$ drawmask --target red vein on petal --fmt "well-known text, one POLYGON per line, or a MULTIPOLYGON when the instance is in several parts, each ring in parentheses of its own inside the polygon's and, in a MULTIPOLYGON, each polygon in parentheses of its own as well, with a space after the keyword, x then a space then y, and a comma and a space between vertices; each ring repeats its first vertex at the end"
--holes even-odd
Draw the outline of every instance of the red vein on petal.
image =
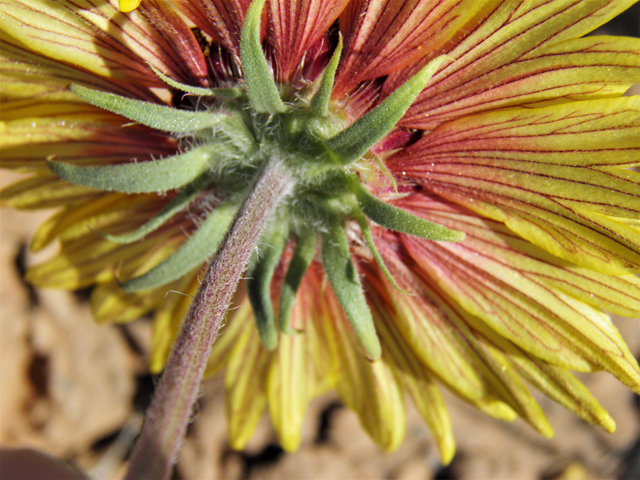
MULTIPOLYGON (((432 129, 442 120, 485 108, 484 104, 473 95, 481 95, 487 84, 481 81, 486 76, 496 76, 501 69, 507 69, 518 63, 531 60, 523 57, 540 48, 550 46, 549 42, 544 42, 544 37, 540 37, 540 43, 531 46, 531 41, 518 41, 519 37, 552 20, 563 12, 545 18, 512 36, 503 43, 494 46, 476 58, 474 54, 484 43, 489 42, 502 31, 510 27, 508 19, 489 34, 477 39, 477 43, 469 46, 462 40, 460 46, 448 53, 457 59, 452 64, 434 76, 431 82, 405 117, 402 124, 414 128, 432 129), (491 54, 497 57, 499 49, 504 49, 501 61, 492 67, 491 54), (505 50, 510 43, 527 48, 505 50), (460 110, 460 103, 470 105, 467 110, 460 110), (464 61, 467 57, 474 57, 469 62, 464 61)), ((515 84, 504 93, 503 103, 517 103, 518 96, 531 98, 537 91, 539 95, 548 90, 542 89, 519 93, 515 84)), ((385 86, 385 92, 393 89, 412 74, 422 64, 418 64, 411 70, 392 75, 385 86)), ((505 79, 492 79, 487 80, 493 94, 500 92, 499 87, 521 80, 509 78, 505 79)), ((496 8, 492 17, 486 20, 485 25, 500 16, 500 8, 496 8)), ((484 103, 494 108, 499 105, 491 96, 484 103)), ((605 86, 602 81, 599 87, 582 93, 593 94, 605 86)), ((465 38, 471 38, 483 25, 476 26, 465 38)), ((555 86, 548 89, 549 93, 565 87, 555 86)), ((531 10, 527 15, 532 15, 542 5, 531 10)), ((580 22, 580 17, 564 28, 580 22)), ((616 84, 615 78, 613 77, 607 84, 616 84)), ((570 8, 582 2, 575 2, 565 8, 570 8)), ((618 94, 622 94, 621 87, 617 87, 618 94)), ((501 8, 510 9, 503 3, 501 8)), ((523 80, 532 75, 527 73, 523 80)), ((555 68, 548 73, 555 73, 555 68)), ((569 18, 565 11, 563 16, 569 18)), ((552 98, 558 97, 557 92, 552 98)), ((632 81, 627 80, 631 86, 632 81)))
POLYGON ((269 18, 267 42, 273 45, 273 53, 276 66, 276 76, 278 81, 286 83, 290 78, 300 67, 301 60, 314 44, 319 41, 347 4, 348 0, 278 0, 269 4, 271 14, 269 18))
POLYGON ((455 33, 455 27, 470 14, 469 9, 477 9, 477 3, 460 1, 417 2, 393 2, 388 0, 383 2, 352 2, 341 17, 340 24, 345 40, 345 53, 338 74, 334 96, 338 97, 357 88, 358 83, 386 75, 413 63, 436 50, 455 33))

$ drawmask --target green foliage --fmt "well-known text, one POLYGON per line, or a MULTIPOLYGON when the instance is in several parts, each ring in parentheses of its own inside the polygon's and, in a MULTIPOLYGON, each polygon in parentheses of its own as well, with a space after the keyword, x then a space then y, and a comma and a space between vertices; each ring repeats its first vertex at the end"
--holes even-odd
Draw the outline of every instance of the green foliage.
POLYGON ((228 99, 232 99, 240 97, 244 92, 239 88, 207 88, 190 86, 176 81, 165 75, 152 65, 148 64, 155 74, 168 85, 188 94, 200 96, 210 96, 228 99))
POLYGON ((192 186, 190 184, 179 193, 156 215, 149 221, 144 224, 134 231, 123 235, 114 235, 98 233, 104 238, 115 243, 126 244, 132 243, 141 239, 158 228, 174 215, 183 210, 197 197, 200 192, 192 186))
POLYGON ((327 117, 329 110, 329 104, 333 87, 336 72, 343 47, 342 36, 340 35, 338 44, 323 74, 320 86, 318 90, 312 99, 310 106, 311 110, 323 117, 327 117))
POLYGON ((262 247, 256 253, 247 273, 247 292, 252 305, 259 334, 263 344, 270 350, 276 348, 278 341, 278 334, 275 324, 275 315, 271 299, 271 283, 275 269, 279 262, 289 234, 287 222, 279 218, 261 240, 262 247))
POLYGON ((125 117, 133 121, 155 129, 177 134, 189 133, 208 128, 212 128, 221 124, 228 115, 224 113, 200 112, 186 111, 129 98, 109 93, 102 92, 77 85, 71 85, 69 88, 74 94, 93 105, 125 117))
POLYGON ((112 191, 126 193, 145 193, 160 192, 181 187, 195 180, 210 169, 210 164, 216 153, 223 151, 215 146, 206 145, 201 147, 195 148, 184 153, 158 160, 105 166, 84 166, 55 162, 47 163, 52 172, 68 182, 105 191, 112 191))
POLYGON ((328 232, 322 232, 322 262, 333 291, 350 322, 356 335, 371 358, 375 360, 381 356, 381 348, 374 324, 372 316, 366 301, 361 282, 351 256, 345 230, 341 223, 337 222, 328 227, 328 232))
POLYGON ((211 212, 202 224, 176 252, 145 274, 123 283, 122 288, 129 292, 145 290, 164 285, 181 277, 193 269, 201 265, 211 256, 215 253, 218 245, 222 240, 232 221, 238 208, 236 203, 232 201, 225 201, 211 212))
MULTIPOLYGON (((126 98, 77 86, 69 87, 75 94, 92 104, 147 126, 176 134, 179 139, 190 138, 182 147, 191 148, 184 153, 160 160, 109 166, 88 167, 49 162, 51 170, 65 180, 97 189, 129 193, 149 193, 184 188, 162 211, 135 231, 124 235, 103 235, 110 240, 121 244, 137 241, 156 229, 200 195, 207 197, 209 189, 226 200, 209 214, 205 221, 175 253, 145 274, 124 283, 123 288, 128 291, 146 290, 166 284, 194 269, 212 255, 231 224, 242 195, 237 195, 265 163, 277 159, 284 164, 295 181, 294 194, 285 204, 279 217, 272 220, 249 267, 247 289, 262 342, 270 350, 277 346, 278 332, 271 296, 271 285, 274 273, 293 228, 298 240, 282 286, 278 318, 279 329, 286 334, 297 333, 289 327, 297 292, 306 271, 316 256, 318 232, 322 238, 321 259, 334 292, 360 341, 372 359, 380 357, 381 347, 351 253, 344 225, 350 219, 357 219, 365 242, 383 273, 395 287, 399 288, 376 246, 366 217, 386 228, 432 240, 459 242, 465 235, 418 217, 388 204, 371 194, 349 167, 392 130, 436 71, 448 57, 440 56, 422 69, 375 108, 345 129, 335 134, 342 120, 334 117, 329 107, 335 77, 342 51, 341 37, 310 102, 297 100, 285 106, 262 48, 260 39, 261 19, 266 0, 254 0, 249 7, 241 33, 240 53, 245 84, 236 88, 212 89, 181 84, 151 66, 156 75, 168 85, 185 93, 202 97, 198 105, 208 111, 187 111, 126 98), (214 112, 213 108, 226 108, 226 112, 214 112), (300 231, 305 225, 313 225, 308 230, 300 231)), ((378 168, 395 184, 395 180, 382 161, 376 157, 378 168)))
POLYGON ((247 12, 241 33, 240 52, 245 81, 251 105, 255 112, 262 113, 269 113, 286 112, 287 108, 282 101, 274 80, 270 67, 264 55, 260 39, 261 18, 265 0, 255 0, 251 4, 247 12))
POLYGON ((282 285, 279 308, 279 327, 281 331, 287 334, 297 333, 290 328, 291 315, 295 300, 296 294, 304 275, 315 256, 317 247, 317 235, 315 231, 311 230, 300 236, 297 240, 296 248, 289 264, 287 272, 282 285))
POLYGON ((410 293, 401 289, 387 267, 375 244, 373 237, 365 216, 358 210, 355 215, 361 229, 362 234, 365 240, 366 245, 372 254, 377 264, 385 276, 396 289, 405 293, 410 293))
POLYGON ((455 242, 463 240, 466 235, 462 232, 456 231, 416 216, 406 211, 389 204, 381 200, 370 193, 359 182, 352 182, 354 193, 363 213, 373 221, 386 228, 430 240, 455 242))
POLYGON ((341 165, 348 165, 358 160, 390 131, 404 115, 419 94, 425 87, 427 83, 443 62, 450 57, 440 56, 431 62, 401 86, 375 108, 357 120, 347 128, 328 140, 327 145, 341 165))

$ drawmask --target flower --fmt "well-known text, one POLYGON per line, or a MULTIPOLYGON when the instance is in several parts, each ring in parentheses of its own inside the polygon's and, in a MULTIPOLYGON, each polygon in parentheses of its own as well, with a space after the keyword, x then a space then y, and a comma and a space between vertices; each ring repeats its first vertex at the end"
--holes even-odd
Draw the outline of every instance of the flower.
POLYGON ((230 441, 235 449, 245 445, 266 405, 283 446, 292 451, 300 443, 300 430, 308 400, 333 388, 358 415, 365 430, 385 449, 394 449, 405 435, 404 396, 410 396, 432 431, 446 463, 455 451, 451 425, 439 390, 443 386, 488 414, 508 421, 520 416, 544 436, 553 431, 526 387, 525 381, 587 421, 612 432, 615 423, 570 371, 606 370, 640 394, 640 369, 605 311, 632 317, 640 310, 640 176, 630 168, 639 164, 640 98, 620 96, 640 78, 640 40, 627 38, 583 37, 634 2, 555 0, 543 2, 441 0, 401 2, 329 0, 270 1, 263 16, 260 1, 174 0, 175 7, 157 0, 122 2, 122 14, 113 0, 2 0, 3 166, 29 173, 26 179, 2 191, 3 204, 21 208, 62 208, 36 231, 30 248, 38 250, 59 238, 60 254, 28 271, 28 279, 37 286, 75 289, 94 285, 91 306, 98 321, 126 322, 155 310, 151 369, 159 373, 196 289, 203 263, 222 237, 255 173, 274 156, 283 161, 297 185, 271 222, 209 359, 208 374, 225 370, 230 441))

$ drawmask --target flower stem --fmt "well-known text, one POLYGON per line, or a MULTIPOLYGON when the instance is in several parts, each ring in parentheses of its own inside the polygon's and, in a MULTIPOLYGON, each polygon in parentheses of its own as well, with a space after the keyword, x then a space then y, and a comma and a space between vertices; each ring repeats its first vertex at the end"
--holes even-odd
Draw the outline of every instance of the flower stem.
POLYGON ((272 160, 262 169, 207 270, 169 357, 133 452, 126 478, 130 480, 150 479, 156 480, 169 478, 187 428, 210 352, 239 281, 271 217, 283 198, 289 194, 294 182, 286 168, 277 160, 272 160))

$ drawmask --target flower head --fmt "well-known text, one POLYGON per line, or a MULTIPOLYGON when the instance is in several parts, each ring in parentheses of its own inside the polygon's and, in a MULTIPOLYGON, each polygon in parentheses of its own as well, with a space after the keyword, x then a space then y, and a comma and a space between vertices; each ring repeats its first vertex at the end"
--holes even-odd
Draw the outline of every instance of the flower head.
POLYGON ((583 37, 633 2, 557 0, 541 3, 457 0, 393 2, 331 0, 293 1, 173 1, 179 11, 161 1, 120 2, 121 14, 113 2, 1 0, 4 97, 3 166, 31 172, 29 178, 1 192, 4 204, 25 208, 62 207, 35 235, 31 247, 37 250, 59 238, 60 254, 29 271, 28 279, 36 285, 75 288, 93 285, 92 308, 100 321, 128 321, 155 310, 152 369, 159 373, 191 298, 164 294, 170 290, 193 294, 203 265, 224 236, 253 179, 267 165, 276 162, 292 181, 255 252, 225 327, 208 360, 209 374, 225 369, 230 436, 233 447, 243 447, 266 405, 284 448, 295 449, 308 400, 334 387, 380 446, 393 450, 404 436, 404 395, 411 397, 434 434, 446 463, 456 449, 440 390, 442 385, 488 414, 507 421, 520 416, 544 436, 553 432, 524 380, 589 422, 611 431, 615 423, 570 371, 606 370, 640 393, 640 369, 605 311, 628 316, 640 315, 640 208, 640 176, 630 168, 639 164, 640 100, 620 95, 640 79, 640 41, 633 38, 583 37))

